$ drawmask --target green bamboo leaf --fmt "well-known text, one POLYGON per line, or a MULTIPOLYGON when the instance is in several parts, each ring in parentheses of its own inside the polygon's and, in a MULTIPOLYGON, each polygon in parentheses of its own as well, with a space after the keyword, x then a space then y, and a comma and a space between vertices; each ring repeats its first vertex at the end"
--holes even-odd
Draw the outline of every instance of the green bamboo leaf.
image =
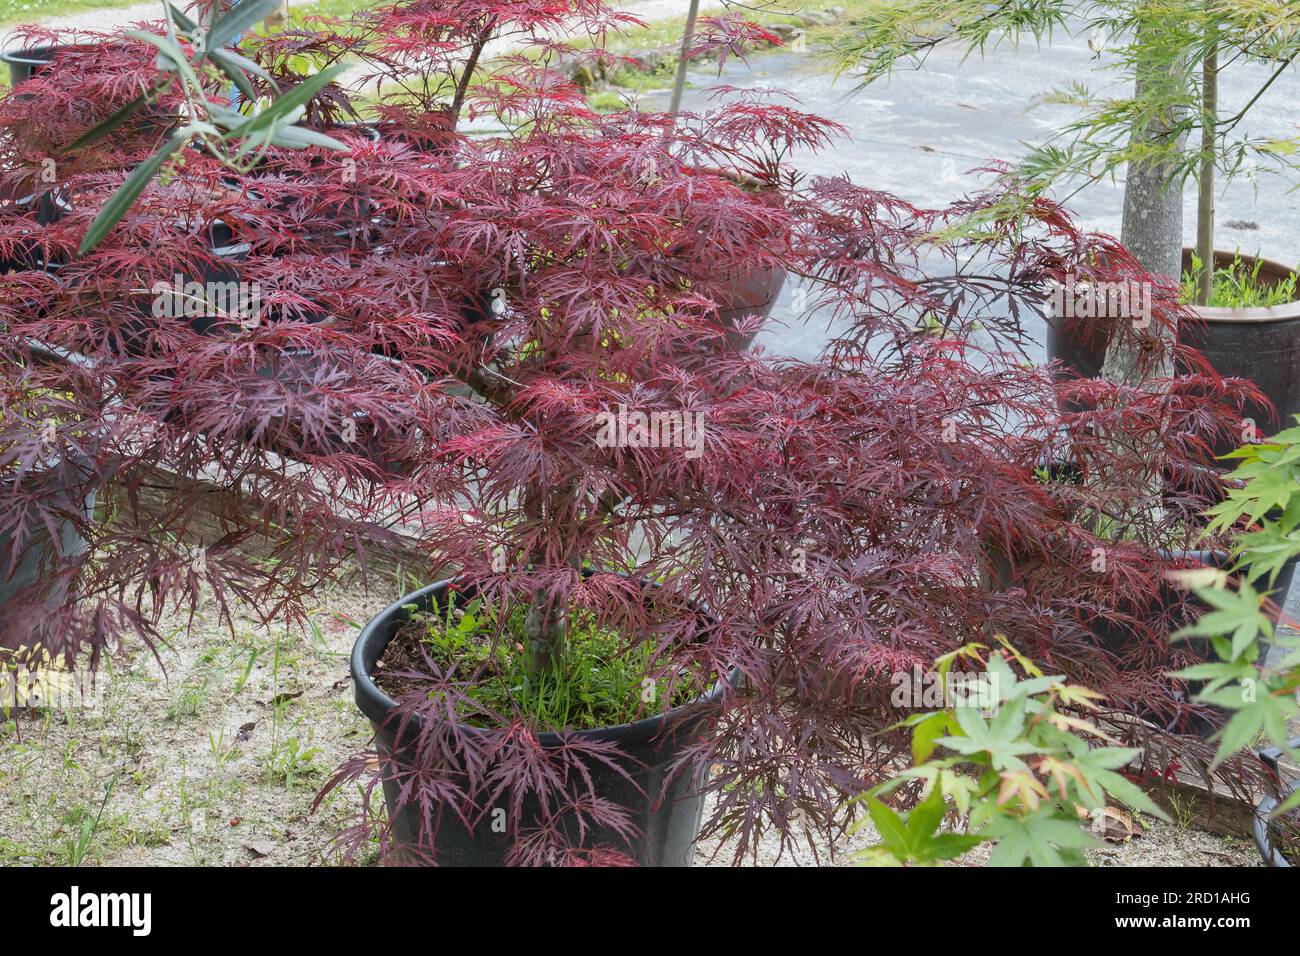
POLYGON ((346 65, 338 64, 309 77, 288 93, 276 98, 268 107, 249 119, 241 126, 231 131, 228 138, 244 138, 257 131, 268 127, 277 120, 287 117, 297 108, 306 104, 316 92, 347 69, 346 65))
POLYGON ((294 149, 301 149, 313 146, 317 146, 334 150, 345 151, 351 147, 327 135, 314 130, 298 126, 286 126, 276 130, 270 141, 272 145, 294 149))
POLYGON ((227 46, 254 24, 278 8, 280 0, 242 0, 224 15, 214 22, 207 35, 206 47, 210 50, 227 46))
POLYGON ((84 255, 93 249, 125 214, 136 199, 171 156, 184 145, 184 138, 174 136, 156 152, 134 169, 122 186, 103 207, 92 223, 79 249, 79 255, 84 255))
POLYGON ((139 111, 146 103, 148 99, 148 94, 142 94, 111 116, 84 133, 70 144, 59 148, 55 151, 57 155, 65 154, 82 148, 102 138, 120 127, 139 111))
POLYGON ((126 30, 125 35, 154 46, 168 59, 172 61, 188 82, 196 88, 200 85, 197 77, 194 73, 188 58, 177 44, 169 38, 138 30, 126 30))
POLYGON ((222 49, 209 52, 209 56, 216 62, 225 61, 240 69, 257 76, 265 80, 274 87, 274 81, 271 75, 258 63, 238 53, 232 49, 222 49))
POLYGON ((173 20, 180 28, 184 32, 192 37, 198 28, 198 24, 175 6, 169 2, 164 2, 164 5, 170 13, 173 20))
POLYGON ((230 49, 215 49, 207 54, 219 66, 224 70, 226 64, 254 75, 263 78, 274 91, 280 92, 273 77, 263 67, 260 63, 230 49))

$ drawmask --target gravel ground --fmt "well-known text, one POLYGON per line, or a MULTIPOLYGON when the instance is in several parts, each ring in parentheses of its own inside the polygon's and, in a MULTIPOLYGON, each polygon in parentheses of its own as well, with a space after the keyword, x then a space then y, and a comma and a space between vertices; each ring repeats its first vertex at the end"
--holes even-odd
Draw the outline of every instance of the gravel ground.
MULTIPOLYGON (((0 865, 78 863, 86 865, 304 865, 339 862, 333 838, 360 809, 356 790, 336 790, 314 814, 310 804, 333 766, 368 743, 370 728, 354 706, 346 662, 360 624, 413 584, 372 580, 368 589, 356 580, 323 590, 304 630, 258 628, 248 616, 237 615, 232 627, 222 625, 210 608, 191 625, 177 620, 157 656, 137 645, 116 656, 100 682, 93 708, 55 712, 0 724, 0 865)), ((1256 858, 1248 837, 1228 839, 1147 819, 1143 837, 1092 852, 1095 864, 1125 866, 1249 866, 1256 858)), ((746 865, 816 865, 811 850, 785 851, 773 837, 762 842, 746 865)), ((869 829, 833 846, 817 846, 821 865, 849 865, 853 851, 874 841, 869 829)), ((699 847, 699 865, 729 865, 735 847, 714 839, 699 847)), ((982 858, 977 851, 955 865, 977 865, 982 858)))

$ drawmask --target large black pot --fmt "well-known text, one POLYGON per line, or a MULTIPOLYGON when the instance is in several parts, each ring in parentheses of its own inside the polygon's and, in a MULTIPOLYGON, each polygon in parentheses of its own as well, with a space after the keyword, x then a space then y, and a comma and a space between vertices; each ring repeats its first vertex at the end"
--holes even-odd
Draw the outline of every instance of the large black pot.
MULTIPOLYGON (((1281 748, 1271 747, 1258 752, 1257 757, 1264 763, 1277 787, 1277 795, 1266 794, 1257 805, 1253 825, 1253 833, 1256 845, 1265 864, 1274 867, 1288 867, 1292 865, 1278 847, 1274 845, 1273 835, 1277 824, 1269 818, 1281 803, 1295 790, 1296 782, 1283 780, 1278 765, 1283 752, 1281 748)), ((1288 748, 1293 750, 1300 746, 1300 738, 1293 738, 1288 741, 1288 748)))
MULTIPOLYGON (((42 579, 58 556, 72 557, 83 554, 88 544, 78 529, 77 521, 70 515, 58 521, 57 546, 54 538, 45 527, 36 529, 27 539, 13 573, 8 575, 8 559, 12 538, 12 529, 0 528, 0 556, 4 556, 0 568, 0 616, 8 602, 42 579)), ((65 499, 68 512, 80 511, 88 521, 93 517, 96 494, 92 489, 83 497, 73 490, 77 482, 70 477, 76 472, 72 470, 52 469, 37 476, 33 484, 42 490, 44 499, 65 499)), ((44 590, 41 596, 45 607, 58 608, 66 602, 67 594, 66 583, 57 582, 44 590)), ((0 639, 1 644, 9 644, 8 639, 0 639)), ((5 634, 0 628, 0 638, 5 634)))
POLYGON ((10 86, 17 86, 48 67, 57 51, 57 47, 47 45, 0 52, 0 61, 8 66, 10 86))
MULTIPOLYGON (((630 843, 617 833, 600 830, 589 831, 581 841, 571 834, 575 846, 613 848, 646 866, 690 866, 705 802, 700 792, 704 771, 669 773, 681 750, 707 735, 724 687, 721 681, 707 696, 664 714, 623 725, 573 733, 578 739, 615 743, 623 756, 618 760, 634 782, 594 761, 587 767, 599 795, 627 809, 639 833, 630 843)), ((353 648, 350 667, 358 707, 372 723, 383 759, 384 791, 399 855, 415 848, 421 828, 417 810, 409 806, 396 810, 397 786, 389 770, 407 749, 396 737, 395 721, 387 721, 398 705, 372 682, 370 674, 390 641, 414 611, 436 611, 444 607, 452 580, 445 580, 403 597, 367 623, 353 648)), ((483 813, 473 831, 465 827, 453 811, 446 809, 431 845, 417 847, 422 858, 432 855, 440 866, 501 866, 512 844, 511 834, 493 832, 491 813, 483 813)), ((542 748, 559 749, 563 741, 559 733, 538 734, 542 748)), ((538 808, 525 800, 525 822, 538 808)), ((463 588, 456 593, 472 597, 472 589, 463 588)), ((490 733, 468 727, 466 733, 490 733)))
MULTIPOLYGON (((42 45, 12 50, 0 51, 0 61, 8 66, 11 87, 53 70, 56 57, 61 53, 93 51, 99 44, 73 44, 69 45, 42 45)), ((179 118, 176 113, 155 103, 144 107, 134 119, 135 129, 153 129, 159 133, 168 132, 176 128, 179 118)), ((36 94, 18 94, 24 97, 32 96, 36 94)))
MULTIPOLYGON (((44 608, 53 610, 63 606, 68 600, 67 581, 48 579, 61 555, 65 560, 83 554, 88 544, 79 530, 79 524, 92 520, 96 497, 95 489, 86 487, 88 463, 84 460, 48 461, 43 469, 24 479, 34 491, 39 489, 44 505, 65 514, 56 523, 56 535, 42 525, 33 530, 26 539, 16 564, 10 574, 9 555, 13 539, 13 529, 0 527, 0 647, 11 649, 41 645, 59 647, 55 636, 18 629, 4 610, 15 600, 36 601, 44 608)), ((46 362, 87 361, 83 358, 32 343, 28 349, 36 360, 46 362)), ((20 615, 17 619, 30 623, 32 617, 20 615)))
POLYGON ((208 253, 195 257, 180 273, 164 276, 160 274, 148 293, 133 300, 125 311, 133 317, 123 321, 121 336, 126 352, 135 355, 143 355, 150 351, 150 335, 161 323, 184 322, 198 335, 209 335, 243 321, 273 321, 276 316, 259 313, 224 315, 217 309, 190 305, 202 302, 200 298, 190 297, 186 287, 194 282, 206 290, 227 290, 236 301, 229 304, 256 305, 240 299, 242 277, 238 265, 248 257, 252 245, 238 239, 229 225, 216 219, 202 228, 201 235, 208 253))
POLYGON ((0 205, 0 228, 3 232, 3 248, 0 252, 0 273, 52 270, 57 269, 59 262, 49 260, 46 248, 33 235, 33 230, 26 217, 34 215, 35 225, 41 227, 57 222, 71 206, 57 189, 40 193, 34 193, 0 205))
MULTIPOLYGON (((1171 580, 1161 584, 1158 596, 1148 607, 1126 609, 1131 616, 1142 615, 1153 621, 1166 617, 1180 607, 1185 608, 1175 622, 1179 626, 1191 623, 1210 609, 1171 580)), ((1087 623, 1099 644, 1113 654, 1121 655, 1142 637, 1134 628, 1117 621, 1098 618, 1087 623)), ((1159 551, 1168 569, 1203 567, 1227 570, 1234 564, 1226 551, 1180 550, 1159 551)), ((1190 714, 1179 725, 1167 727, 1170 731, 1207 737, 1220 728, 1230 713, 1214 706, 1211 717, 1190 714)), ((997 585, 1006 588, 1015 586, 1018 575, 1016 565, 998 552, 990 555, 997 585)), ((1298 558, 1282 567, 1275 586, 1278 606, 1284 605, 1298 558)), ((1213 657, 1212 649, 1207 639, 1195 638, 1185 644, 1201 656, 1213 657)), ((1152 711, 1140 711, 1139 716, 1164 725, 1166 721, 1152 711)), ((1204 683, 1192 681, 1188 685, 1188 695, 1193 698, 1204 683)), ((1261 659, 1269 653, 1269 644, 1261 640, 1261 659)))
MULTIPOLYGON (((1262 434, 1291 426, 1300 412, 1300 300, 1273 307, 1235 308, 1191 306, 1201 321, 1180 325, 1179 342, 1200 351, 1221 376, 1249 379, 1265 394, 1277 413, 1256 404, 1247 405, 1243 415, 1254 422, 1262 434)), ((1089 378, 1099 375, 1105 356, 1107 338, 1096 332, 1086 339, 1065 328, 1064 320, 1049 317, 1046 342, 1049 359, 1060 360, 1067 369, 1089 378)), ((1284 265, 1263 259, 1259 274, 1265 281, 1278 282, 1294 273, 1284 265)), ((1216 268, 1230 267, 1236 254, 1215 251, 1216 268)), ((1231 451, 1239 442, 1226 441, 1215 447, 1216 455, 1231 451)), ((1183 250, 1183 269, 1189 268, 1191 250, 1183 250)), ((1241 255, 1242 262, 1249 267, 1255 259, 1241 255)))

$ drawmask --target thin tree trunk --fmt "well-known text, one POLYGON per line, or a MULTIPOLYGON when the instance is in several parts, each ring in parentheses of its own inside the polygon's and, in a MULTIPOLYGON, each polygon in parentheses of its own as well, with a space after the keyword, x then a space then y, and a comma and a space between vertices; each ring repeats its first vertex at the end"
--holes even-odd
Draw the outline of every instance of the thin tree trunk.
POLYGON ((539 589, 534 596, 525 617, 525 630, 527 659, 526 666, 529 675, 538 676, 558 672, 562 669, 568 621, 568 608, 558 601, 551 601, 544 590, 539 589))
POLYGON ((486 46, 491 39, 498 20, 494 17, 488 23, 485 28, 476 39, 466 63, 463 67, 463 71, 454 93, 453 100, 449 108, 451 128, 454 131, 458 125, 461 111, 467 94, 468 88, 472 81, 473 73, 486 46))
MULTIPOLYGON (((1148 272, 1177 280, 1180 276, 1183 221, 1181 183, 1175 179, 1176 165, 1171 158, 1154 157, 1129 163, 1125 184, 1121 240, 1148 272)), ((1148 377, 1165 377, 1173 374, 1172 349, 1168 347, 1159 350, 1162 360, 1156 363, 1140 363, 1142 338, 1158 335, 1166 339, 1165 346, 1172 346, 1177 330, 1150 326, 1140 335, 1113 335, 1100 373, 1108 380, 1138 385, 1148 377)), ((1135 94, 1139 100, 1153 93, 1167 93, 1180 72, 1177 63, 1163 62, 1154 53, 1150 58, 1137 64, 1135 94)), ((1154 115, 1146 128, 1133 130, 1133 142, 1139 145, 1168 140, 1179 118, 1162 113, 1154 115)), ((1144 22, 1139 28, 1138 41, 1158 30, 1158 23, 1144 22)))
POLYGON ((1209 50, 1203 63, 1201 147, 1200 167, 1198 181, 1197 255, 1203 267, 1198 280, 1196 303, 1204 306, 1210 303, 1214 271, 1215 202, 1214 198, 1215 176, 1215 138, 1217 122, 1217 101, 1218 49, 1216 43, 1209 50))
MULTIPOLYGON (((1158 155, 1129 163, 1125 184, 1121 240, 1149 274, 1171 278, 1176 284, 1180 278, 1183 219, 1181 181, 1176 179, 1176 160, 1158 155)), ((1174 374, 1173 351, 1178 329, 1148 321, 1149 315, 1120 317, 1120 321, 1135 322, 1133 329, 1118 329, 1111 335, 1100 376, 1112 382, 1143 388, 1149 380, 1170 377, 1174 374)), ((1154 94, 1164 101, 1172 92, 1180 74, 1179 63, 1160 59, 1161 29, 1158 21, 1146 20, 1137 28, 1139 49, 1148 54, 1136 64, 1135 96, 1139 101, 1154 94), (1143 45, 1144 36, 1152 41, 1143 45)), ((1152 441, 1148 460, 1153 463, 1146 476, 1146 502, 1126 517, 1131 530, 1150 526, 1153 511, 1159 511, 1164 480, 1156 462, 1159 452, 1152 441)), ((1133 130, 1133 145, 1167 145, 1179 118, 1163 110, 1152 115, 1146 127, 1133 130)), ((1133 450, 1133 435, 1115 434, 1107 438, 1119 448, 1133 450)), ((1181 141, 1173 146, 1181 150, 1181 141)))
MULTIPOLYGON (((526 670, 530 675, 537 676, 561 671, 563 667, 571 610, 566 596, 553 594, 539 588, 533 595, 526 613, 524 625, 526 670)), ((571 521, 572 489, 547 495, 537 490, 526 491, 523 505, 526 521, 537 524, 571 521)), ((576 570, 581 567, 580 549, 570 534, 561 543, 561 553, 571 555, 564 562, 576 570)), ((547 555, 535 552, 529 555, 528 564, 535 567, 549 560, 547 555)))
POLYGON ((670 115, 674 115, 679 111, 686 81, 688 62, 688 56, 694 36, 694 32, 699 8, 699 0, 690 0, 687 19, 683 35, 680 55, 670 102, 669 111, 670 115))

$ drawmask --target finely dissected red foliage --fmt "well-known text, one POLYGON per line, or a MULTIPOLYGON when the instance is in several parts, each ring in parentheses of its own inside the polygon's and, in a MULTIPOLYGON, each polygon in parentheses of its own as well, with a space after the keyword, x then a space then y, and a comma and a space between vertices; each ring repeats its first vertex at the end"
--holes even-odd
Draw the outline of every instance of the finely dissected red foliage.
MULTIPOLYGON (((168 124, 166 103, 151 123, 124 127, 110 147, 58 159, 58 184, 40 182, 41 152, 69 143, 125 96, 149 58, 133 40, 63 56, 55 69, 0 100, 0 196, 54 190, 66 203, 54 217, 12 201, 0 211, 3 374, 6 391, 46 390, 67 404, 53 428, 7 415, 0 439, 0 562, 15 557, 38 530, 74 520, 91 547, 49 566, 82 600, 52 613, 43 606, 49 577, 4 612, 9 646, 38 632, 54 652, 95 653, 126 629, 148 637, 205 598, 245 601, 268 620, 297 616, 311 589, 401 524, 427 556, 429 574, 448 567, 495 600, 583 607, 618 632, 658 641, 657 674, 741 671, 712 738, 685 756, 714 766, 717 801, 705 829, 735 831, 740 854, 764 828, 840 827, 846 800, 893 756, 889 674, 1001 632, 1035 660, 1173 724, 1190 709, 1167 678, 1169 620, 1145 623, 1162 590, 1159 546, 1191 543, 1195 512, 1219 491, 1201 472, 1213 437, 1235 427, 1247 385, 1220 380, 1188 354, 1199 374, 1138 391, 1099 382, 1059 382, 1022 361, 1022 316, 1043 313, 1052 282, 1152 282, 1114 239, 1079 232, 1062 210, 995 171, 993 189, 945 210, 921 210, 843 179, 800 180, 786 163, 791 152, 827 144, 839 129, 791 107, 733 96, 703 115, 591 114, 573 86, 549 68, 555 44, 489 66, 494 83, 461 87, 458 57, 492 31, 540 36, 555 27, 596 37, 620 18, 594 2, 404 3, 241 46, 287 84, 295 62, 354 56, 405 91, 366 111, 342 88, 327 88, 306 113, 351 150, 271 151, 242 175, 194 153, 152 186, 91 255, 74 254, 93 216, 168 124), (772 328, 829 322, 828 344, 813 363, 728 347, 735 276, 783 267, 814 317, 776 314, 772 328), (156 282, 233 277, 259 287, 258 317, 156 317, 156 282), (701 414, 703 449, 601 446, 595 417, 616 408, 701 414), (33 339, 88 356, 94 368, 27 362, 33 339), (53 461, 82 462, 68 495, 36 494, 53 461), (112 513, 90 522, 77 506, 89 489, 111 489, 112 513), (1098 621, 1130 626, 1135 636, 1119 649, 1096 637, 1098 621), (506 130, 470 137, 456 117, 495 116, 506 130), (1123 517, 1129 537, 1102 536, 1102 517, 1123 517), (252 539, 269 538, 272 561, 244 556, 252 539), (1151 474, 1186 476, 1175 499, 1151 474), (124 77, 87 88, 84 68, 124 77), (215 507, 221 530, 189 533, 215 507), (375 117, 381 137, 339 122, 375 117), (581 564, 635 575, 581 575, 581 564), (212 248, 245 241, 242 259, 212 248), (651 603, 637 578, 659 582, 651 603)), ((421 716, 417 764, 403 771, 401 799, 433 820, 505 804, 517 824, 530 797, 552 812, 517 840, 515 862, 612 863, 618 853, 563 845, 575 826, 628 827, 623 810, 571 783, 611 747, 579 741, 548 751, 521 715, 504 714, 502 732, 472 733, 448 718, 471 675, 431 670, 398 719, 421 716)), ((1153 327, 1190 320, 1167 286, 1155 287, 1153 327)), ((334 780, 375 779, 371 755, 359 755, 334 780)), ((749 36, 729 20, 716 24, 720 44, 749 36)), ((1113 320, 1113 335, 1146 334, 1113 320)))

